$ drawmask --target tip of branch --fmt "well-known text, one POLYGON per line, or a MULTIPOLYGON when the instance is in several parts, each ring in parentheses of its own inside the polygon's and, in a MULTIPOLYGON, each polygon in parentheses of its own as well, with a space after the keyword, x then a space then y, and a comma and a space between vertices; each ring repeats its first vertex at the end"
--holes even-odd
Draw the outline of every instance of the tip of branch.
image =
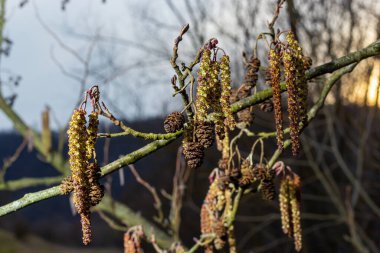
POLYGON ((184 25, 181 31, 181 35, 184 35, 189 29, 189 24, 185 24, 187 25, 184 25))

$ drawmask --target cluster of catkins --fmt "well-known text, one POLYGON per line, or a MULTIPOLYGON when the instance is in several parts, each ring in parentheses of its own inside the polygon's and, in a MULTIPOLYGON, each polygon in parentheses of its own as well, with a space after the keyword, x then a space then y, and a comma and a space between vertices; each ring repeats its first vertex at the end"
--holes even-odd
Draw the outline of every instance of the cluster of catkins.
POLYGON ((295 38, 293 33, 289 32, 286 37, 286 44, 279 41, 274 42, 274 47, 270 49, 268 57, 269 61, 268 73, 269 77, 269 82, 273 90, 273 103, 275 116, 276 132, 278 148, 283 149, 283 134, 282 123, 281 100, 281 88, 280 84, 281 80, 281 66, 283 66, 283 70, 286 86, 288 93, 288 111, 289 117, 290 133, 292 144, 292 152, 294 156, 298 155, 300 147, 300 142, 299 138, 300 132, 300 123, 305 124, 307 120, 307 98, 308 90, 305 76, 305 72, 311 67, 311 59, 303 55, 302 49, 295 38))
POLYGON ((100 170, 96 159, 95 146, 97 135, 99 121, 98 120, 98 112, 92 112, 89 116, 89 122, 87 127, 86 124, 86 111, 82 109, 76 109, 73 113, 69 126, 68 134, 69 138, 69 159, 71 172, 71 176, 63 181, 61 185, 61 193, 68 193, 73 190, 73 203, 79 215, 80 215, 83 235, 83 243, 86 245, 90 243, 91 239, 90 216, 90 208, 98 204, 102 198, 104 193, 103 186, 99 184, 100 170))
POLYGON ((292 173, 283 177, 280 184, 279 201, 281 215, 282 227, 283 232, 290 237, 294 238, 295 250, 300 251, 302 247, 302 233, 301 228, 300 205, 300 177, 294 173, 292 173))
POLYGON ((215 49, 212 58, 212 50, 204 47, 202 54, 198 76, 198 82, 195 106, 195 118, 185 130, 185 136, 183 142, 183 153, 187 162, 188 167, 192 169, 199 167, 202 162, 204 154, 204 150, 212 145, 214 140, 214 132, 219 138, 223 138, 227 128, 232 130, 235 126, 235 121, 230 107, 231 85, 230 60, 227 55, 223 55, 218 62, 215 49), (215 112, 213 121, 207 120, 207 115, 211 112, 215 112))
POLYGON ((224 247, 228 239, 227 234, 227 230, 226 218, 232 210, 232 202, 231 190, 222 182, 222 178, 218 175, 214 178, 213 178, 203 204, 201 208, 201 234, 208 234, 215 233, 215 239, 211 242, 205 246, 205 252, 213 252, 213 249, 220 250, 224 247))

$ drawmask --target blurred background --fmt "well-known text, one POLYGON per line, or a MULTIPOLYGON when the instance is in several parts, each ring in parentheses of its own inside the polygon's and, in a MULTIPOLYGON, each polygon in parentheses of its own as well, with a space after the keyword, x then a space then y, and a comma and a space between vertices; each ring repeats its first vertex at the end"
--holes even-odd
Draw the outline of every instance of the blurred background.
MULTIPOLYGON (((229 54, 232 61, 233 85, 240 86, 244 73, 242 53, 252 54, 258 34, 267 31, 267 23, 272 18, 276 1, 224 0, 203 1, 199 0, 126 0, 28 0, 2 0, 5 19, 1 52, 0 85, 2 99, 32 128, 39 131, 43 128, 43 115, 49 115, 53 141, 52 148, 61 152, 66 158, 65 128, 73 109, 82 101, 84 92, 94 84, 99 85, 102 98, 112 112, 132 127, 142 131, 163 132, 163 118, 169 113, 182 108, 179 96, 173 98, 170 80, 174 73, 169 62, 174 41, 183 25, 189 22, 190 28, 179 48, 179 62, 190 62, 195 56, 198 49, 210 38, 217 38, 220 46, 229 54)), ((380 244, 377 240, 380 229, 380 112, 380 58, 372 57, 360 63, 352 73, 344 77, 333 89, 324 108, 302 136, 303 150, 299 159, 294 159, 286 152, 281 158, 303 177, 302 200, 304 243, 303 252, 380 252, 380 244)), ((314 67, 364 47, 380 38, 380 2, 376 0, 287 0, 276 24, 276 29, 293 31, 301 43, 305 54, 312 57, 314 67)), ((0 218, 0 252, 123 252, 123 232, 111 228, 98 214, 94 214, 93 242, 90 247, 82 247, 79 218, 72 213, 68 196, 47 200, 0 218)), ((48 163, 13 127, 13 120, 3 113, 5 109, 1 106, 0 122, 0 204, 4 205, 28 192, 44 189, 46 185, 57 184, 58 180, 26 187, 22 185, 11 186, 7 182, 28 177, 47 177, 59 179, 61 174, 48 163)), ((237 217, 236 232, 239 252, 293 252, 292 242, 282 234, 277 201, 269 202, 253 195, 244 198, 237 217)), ((186 246, 191 246, 199 233, 199 212, 208 186, 208 175, 217 164, 220 155, 213 149, 207 152, 205 162, 191 177, 183 197, 180 237, 186 246)), ((166 215, 171 211, 170 203, 161 192, 172 192, 178 147, 181 142, 177 141, 136 163, 140 175, 157 189, 163 202, 163 208, 166 215)), ((153 223, 155 211, 151 194, 136 181, 129 168, 105 177, 104 182, 114 198, 153 223)), ((124 137, 98 142, 97 149, 101 162, 105 164, 142 146, 146 141, 124 137)), ((254 131, 274 131, 273 113, 265 113, 255 109, 254 131)), ((324 79, 320 77, 310 82, 310 105, 318 98, 324 79)), ((257 46, 262 65, 266 65, 267 45, 261 40, 257 46)), ((100 132, 119 131, 104 120, 100 132)), ((265 152, 269 157, 275 149, 275 142, 265 144, 265 152)), ((251 139, 241 142, 241 149, 248 153, 251 145, 251 139)), ((258 90, 267 88, 262 73, 258 90)))

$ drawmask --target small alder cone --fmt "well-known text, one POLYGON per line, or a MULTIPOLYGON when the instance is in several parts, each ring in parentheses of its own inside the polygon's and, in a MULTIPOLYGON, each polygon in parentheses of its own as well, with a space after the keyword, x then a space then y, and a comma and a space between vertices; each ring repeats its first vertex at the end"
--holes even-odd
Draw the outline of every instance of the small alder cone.
POLYGON ((174 112, 170 114, 169 114, 165 120, 164 123, 164 128, 167 133, 174 133, 178 131, 183 128, 183 127, 185 120, 184 116, 179 112, 174 112))
POLYGON ((212 72, 211 65, 211 51, 208 49, 204 49, 202 55, 200 66, 198 73, 198 77, 197 96, 195 104, 196 112, 195 118, 196 122, 205 121, 207 115, 207 111, 210 106, 209 101, 209 97, 208 93, 209 93, 210 72, 212 72))
POLYGON ((225 118, 225 123, 231 131, 235 128, 235 120, 234 120, 230 106, 231 86, 230 67, 230 63, 229 56, 225 55, 221 58, 220 69, 221 67, 221 88, 222 90, 221 95, 220 102, 222 109, 223 114, 225 118))
POLYGON ((274 200, 276 192, 275 189, 275 187, 273 179, 265 179, 261 181, 261 191, 263 199, 268 200, 274 200))
POLYGON ((275 118, 276 132, 277 144, 279 149, 283 150, 283 135, 282 122, 281 99, 280 74, 280 68, 281 60, 280 53, 275 51, 277 49, 270 49, 269 54, 269 66, 268 70, 270 74, 270 82, 273 92, 273 102, 275 118))
POLYGON ((261 64, 259 59, 256 57, 252 55, 252 56, 249 61, 245 64, 246 70, 246 76, 245 74, 243 85, 247 86, 252 88, 256 86, 258 78, 258 72, 261 64))
POLYGON ((198 141, 204 148, 208 148, 208 147, 212 146, 212 145, 214 141, 214 134, 215 136, 214 129, 214 124, 211 122, 201 122, 196 125, 196 127, 195 134, 198 141))
POLYGON ((69 126, 68 134, 69 136, 69 159, 72 176, 74 193, 73 198, 74 205, 81 218, 83 237, 83 242, 85 245, 89 244, 91 240, 90 219, 90 214, 89 209, 91 205, 88 198, 90 187, 86 173, 87 166, 86 147, 87 135, 86 126, 85 111, 77 108, 73 113, 69 126))
POLYGON ((273 101, 271 99, 267 99, 269 100, 266 100, 259 105, 260 110, 261 110, 265 112, 272 112, 273 110, 274 104, 273 106, 273 101))
POLYGON ((99 183, 100 175, 100 169, 97 163, 90 163, 87 169, 88 180, 90 185, 90 189, 89 194, 91 206, 96 206, 101 200, 104 195, 104 187, 99 183))
POLYGON ((257 165, 256 163, 253 169, 253 175, 256 181, 257 180, 262 180, 266 178, 266 171, 265 164, 261 163, 257 163, 257 165))
POLYGON ((202 164, 204 155, 204 149, 202 145, 198 142, 183 142, 183 153, 188 166, 190 169, 194 169, 198 167, 202 164))
POLYGON ((274 200, 276 192, 275 189, 274 179, 275 175, 275 170, 271 169, 267 169, 264 164, 261 164, 261 170, 263 171, 263 175, 261 175, 262 180, 261 181, 261 191, 263 199, 268 200, 274 200))
POLYGON ((239 121, 245 123, 246 125, 250 125, 252 124, 254 119, 253 110, 253 106, 246 108, 242 110, 237 113, 239 121))
POLYGON ((250 162, 250 161, 246 159, 242 162, 240 170, 241 174, 241 178, 239 180, 239 184, 241 187, 245 187, 251 184, 255 181, 255 179, 253 171, 253 167, 250 162))
MULTIPOLYGON (((258 78, 258 73, 260 65, 260 61, 257 57, 252 56, 249 61, 245 64, 246 70, 246 74, 245 74, 243 83, 238 90, 238 99, 242 99, 249 96, 251 93, 252 88, 256 86, 258 78)), ((247 125, 251 125, 253 122, 254 117, 253 114, 253 106, 250 107, 245 109, 237 113, 239 121, 244 123, 247 125)))

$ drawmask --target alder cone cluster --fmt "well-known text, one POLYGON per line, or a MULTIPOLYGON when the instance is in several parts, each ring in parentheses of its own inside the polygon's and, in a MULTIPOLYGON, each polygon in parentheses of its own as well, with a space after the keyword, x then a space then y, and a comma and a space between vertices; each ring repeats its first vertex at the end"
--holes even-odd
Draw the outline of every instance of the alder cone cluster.
POLYGON ((190 169, 194 169, 198 167, 202 164, 204 155, 204 149, 202 145, 200 143, 196 142, 187 142, 183 143, 183 153, 185 157, 187 164, 190 169))
POLYGON ((273 110, 274 104, 273 106, 273 101, 271 99, 267 99, 269 100, 266 100, 259 105, 260 110, 266 112, 272 112, 273 110))
POLYGON ((164 122, 164 128, 167 133, 174 133, 178 131, 183 128, 183 127, 185 120, 184 116, 179 112, 173 112, 168 115, 164 122))
POLYGON ((196 127, 195 133, 198 141, 204 148, 208 148, 208 147, 212 146, 212 145, 214 141, 214 124, 211 122, 200 122, 196 127))
POLYGON ((268 200, 274 200, 276 194, 274 182, 272 179, 265 179, 261 181, 261 191, 263 199, 268 200))

